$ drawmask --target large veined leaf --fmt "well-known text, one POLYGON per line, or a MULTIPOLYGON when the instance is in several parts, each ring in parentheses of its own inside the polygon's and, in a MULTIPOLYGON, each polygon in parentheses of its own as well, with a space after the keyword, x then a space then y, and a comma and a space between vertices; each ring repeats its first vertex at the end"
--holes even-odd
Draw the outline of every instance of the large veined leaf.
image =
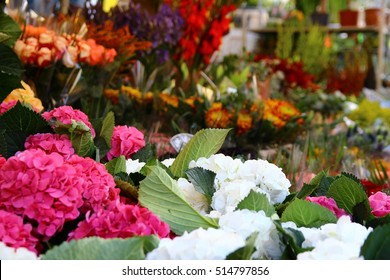
POLYGON ((22 32, 21 28, 20 28, 18 23, 15 22, 12 18, 5 14, 1 12, 0 13, 0 34, 3 34, 0 38, 3 38, 0 42, 1 43, 6 45, 10 47, 12 47, 16 41, 20 36, 22 32))
POLYGON ((375 228, 369 235, 365 241, 361 249, 361 255, 367 260, 390 260, 390 224, 386 224, 386 225, 375 228))
POLYGON ((193 184, 195 189, 199 192, 205 195, 211 204, 212 197, 215 191, 216 191, 214 187, 214 182, 216 175, 215 173, 209 170, 204 169, 200 167, 195 167, 197 168, 192 168, 188 170, 185 172, 187 176, 189 181, 193 184))
POLYGON ((95 145, 99 152, 99 157, 102 158, 107 154, 111 147, 111 141, 114 128, 115 124, 115 118, 113 112, 109 112, 104 118, 94 119, 96 120, 91 120, 91 122, 94 128, 96 133, 96 137, 94 139, 95 145))
POLYGON ((179 235, 183 234, 185 231, 189 232, 201 227, 205 229, 211 227, 217 228, 218 224, 216 220, 203 216, 191 206, 186 200, 176 181, 171 178, 164 169, 158 166, 153 166, 149 168, 151 170, 147 177, 141 182, 139 190, 139 197, 138 197, 140 204, 146 207, 161 218, 164 222, 168 223, 172 231, 179 235))
POLYGON ((229 129, 205 129, 196 133, 191 139, 185 146, 178 155, 170 168, 174 176, 179 177, 183 177, 185 174, 185 172, 188 168, 190 161, 199 159, 201 157, 209 157, 217 152, 222 146, 229 131, 229 129))
POLYGON ((296 260, 298 254, 307 251, 309 251, 313 248, 302 248, 302 245, 305 239, 304 236, 301 231, 291 228, 285 228, 281 225, 280 221, 274 221, 276 228, 277 229, 281 236, 281 242, 286 245, 282 256, 281 259, 291 260, 296 260))
POLYGON ((125 239, 118 238, 106 239, 95 237, 86 238, 78 240, 73 240, 69 242, 64 242, 60 245, 49 250, 40 258, 43 260, 144 260, 147 253, 158 247, 159 239, 155 236, 144 236, 142 237, 136 237, 125 239))
POLYGON ((367 209, 370 209, 369 206, 368 198, 366 194, 361 185, 354 180, 344 176, 342 176, 334 181, 331 185, 327 194, 327 196, 332 197, 336 202, 339 207, 347 211, 349 214, 353 214, 353 210, 356 205, 363 202, 368 205, 367 209))
POLYGON ((108 172, 113 176, 120 173, 127 173, 126 168, 126 160, 124 156, 120 156, 120 157, 115 158, 105 164, 105 166, 108 172))
POLYGON ((255 243, 259 234, 258 232, 255 232, 249 236, 246 240, 246 243, 244 247, 238 249, 234 252, 230 254, 226 257, 226 260, 251 260, 254 252, 256 248, 255 243))
POLYGON ((0 142, 3 146, 4 142, 6 146, 6 152, 2 155, 7 158, 8 158, 14 155, 18 151, 24 150, 24 144, 27 137, 33 134, 40 133, 48 133, 53 131, 50 126, 47 122, 42 116, 31 109, 25 106, 18 102, 15 106, 0 116, 0 131, 1 132, 0 142))
POLYGON ((246 209, 254 211, 264 211, 267 216, 270 217, 274 214, 276 213, 274 208, 270 203, 266 195, 264 194, 258 193, 252 190, 251 190, 248 196, 243 199, 237 206, 237 209, 246 209))
POLYGON ((21 77, 23 70, 22 66, 19 59, 12 49, 4 45, 0 45, 0 86, 1 84, 0 91, 0 104, 11 91, 17 88, 22 88, 21 81, 21 77))
POLYGON ((84 123, 80 121, 75 121, 73 119, 71 124, 64 124, 58 121, 56 122, 55 127, 55 131, 60 134, 66 134, 69 138, 76 153, 80 156, 84 157, 89 156, 91 157, 95 149, 92 134, 90 128, 84 123))
POLYGON ((336 223, 337 219, 335 215, 329 210, 324 207, 314 203, 305 200, 295 199, 285 210, 282 215, 281 220, 283 222, 291 221, 295 223, 299 227, 315 227, 317 228, 325 224, 330 223, 336 223))

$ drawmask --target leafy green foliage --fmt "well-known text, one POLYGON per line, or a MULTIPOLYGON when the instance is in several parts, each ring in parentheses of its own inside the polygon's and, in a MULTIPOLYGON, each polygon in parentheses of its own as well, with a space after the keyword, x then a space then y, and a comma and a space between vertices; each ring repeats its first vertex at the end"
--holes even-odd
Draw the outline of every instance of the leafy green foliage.
POLYGON ((295 199, 285 210, 282 215, 281 220, 283 222, 291 221, 295 223, 299 227, 315 227, 317 228, 325 224, 330 223, 337 223, 337 218, 331 211, 324 207, 314 203, 305 200, 295 199))
POLYGON ((169 224, 172 231, 180 235, 187 231, 189 232, 200 227, 205 228, 213 227, 217 229, 218 225, 216 220, 203 216, 190 206, 177 184, 161 167, 155 166, 150 167, 150 172, 145 179, 141 182, 139 192, 139 201, 142 206, 146 207, 151 211, 157 215, 164 221, 169 224))
POLYGON ((254 232, 247 238, 245 246, 236 250, 236 251, 230 254, 226 257, 226 260, 251 260, 252 258, 252 254, 254 253, 255 249, 255 243, 257 238, 259 234, 258 232, 254 232))
POLYGON ((368 198, 362 186, 353 179, 352 179, 343 175, 336 179, 331 185, 327 194, 328 197, 332 197, 336 202, 339 207, 345 209, 349 214, 353 214, 353 210, 356 205, 362 202, 366 203, 368 205, 367 209, 369 209, 369 205, 368 198))
POLYGON ((105 164, 105 166, 107 170, 111 175, 115 176, 115 175, 124 172, 122 173, 127 173, 126 168, 126 160, 124 156, 120 156, 120 157, 115 158, 105 164))
POLYGON ((193 184, 195 189, 199 192, 205 195, 209 201, 210 202, 215 191, 214 184, 214 182, 216 175, 215 173, 209 170, 204 169, 200 167, 196 167, 188 170, 184 173, 187 175, 189 181, 193 184))
POLYGON ((11 91, 17 88, 21 87, 21 77, 23 69, 19 59, 12 49, 4 45, 0 45, 0 86, 1 84, 0 91, 0 102, 2 102, 11 91))
POLYGON ((2 147, 2 152, 4 157, 8 158, 12 156, 18 151, 24 150, 24 144, 27 137, 33 134, 40 133, 48 133, 53 131, 47 122, 42 116, 31 109, 25 106, 18 102, 15 106, 0 116, 0 144, 3 148, 2 147))
POLYGON ((285 251, 283 252, 282 259, 293 259, 293 260, 297 259, 297 255, 300 253, 311 250, 311 248, 302 248, 302 243, 303 243, 305 239, 302 233, 298 230, 291 228, 283 228, 280 222, 278 221, 274 221, 276 228, 281 235, 281 239, 282 243, 286 245, 285 251))
POLYGON ((20 36, 22 32, 22 31, 18 24, 10 17, 1 11, 0 14, 0 43, 5 45, 9 47, 12 47, 16 41, 20 36))
POLYGON ((73 240, 69 242, 64 242, 59 246, 57 246, 47 251, 41 258, 43 260, 145 260, 146 254, 154 249, 158 246, 159 240, 156 236, 144 236, 142 237, 136 237, 125 239, 115 238, 109 239, 105 239, 97 237, 91 237, 78 240, 73 240))
POLYGON ((99 156, 100 159, 104 157, 107 154, 111 147, 111 141, 114 128, 115 124, 115 118, 114 113, 110 112, 103 118, 101 118, 93 120, 91 122, 93 126, 96 133, 96 136, 94 140, 99 156))
POLYGON ((259 211, 264 211, 267 216, 270 217, 274 214, 276 213, 274 208, 270 203, 266 195, 264 194, 258 193, 252 190, 251 190, 248 196, 245 198, 238 204, 236 209, 246 209, 258 212, 259 211))
POLYGON ((190 161, 199 159, 201 157, 209 157, 215 153, 221 148, 228 133, 230 129, 205 129, 196 133, 181 151, 173 163, 170 169, 174 176, 179 177, 183 177, 185 174, 185 172, 188 168, 190 161))
POLYGON ((375 228, 369 235, 365 241, 361 249, 361 255, 367 260, 390 260, 390 224, 386 224, 386 225, 375 228))
POLYGON ((156 148, 150 143, 148 143, 141 149, 131 156, 132 161, 133 160, 137 160, 137 159, 141 162, 148 162, 152 159, 156 159, 157 158, 156 153, 156 148))
POLYGON ((92 134, 89 127, 82 122, 72 120, 72 124, 64 124, 58 121, 57 121, 55 125, 55 129, 56 133, 69 135, 68 136, 76 153, 80 156, 85 157, 87 156, 92 157, 95 151, 95 146, 93 140, 92 134))

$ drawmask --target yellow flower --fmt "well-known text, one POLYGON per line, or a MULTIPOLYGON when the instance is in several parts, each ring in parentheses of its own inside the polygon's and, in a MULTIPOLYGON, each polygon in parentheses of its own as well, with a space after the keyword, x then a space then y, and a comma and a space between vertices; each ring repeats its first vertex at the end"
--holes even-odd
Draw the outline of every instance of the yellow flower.
POLYGON ((230 123, 233 116, 229 112, 225 107, 224 109, 222 103, 218 102, 214 103, 213 103, 211 108, 206 112, 205 117, 206 126, 210 128, 227 128, 230 123))
POLYGON ((120 90, 130 98, 137 100, 139 102, 143 101, 142 100, 142 94, 139 90, 129 86, 122 86, 120 90))
POLYGON ((163 102, 164 103, 171 106, 175 108, 178 108, 179 104, 179 101, 178 97, 171 95, 167 93, 161 93, 159 97, 163 102))
POLYGON ((29 85, 22 81, 21 82, 23 88, 24 89, 20 88, 14 90, 5 98, 4 102, 8 102, 12 101, 17 100, 24 103, 30 104, 36 111, 40 112, 44 109, 41 100, 35 97, 35 95, 29 85))
POLYGON ((185 99, 184 102, 194 109, 195 109, 196 105, 195 107, 195 102, 203 103, 203 99, 198 96, 192 96, 190 97, 185 99))

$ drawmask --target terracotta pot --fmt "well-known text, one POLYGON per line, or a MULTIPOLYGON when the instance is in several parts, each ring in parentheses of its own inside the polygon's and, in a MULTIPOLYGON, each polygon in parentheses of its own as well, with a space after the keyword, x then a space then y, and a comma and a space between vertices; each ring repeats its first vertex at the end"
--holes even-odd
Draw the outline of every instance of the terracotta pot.
POLYGON ((381 13, 381 9, 377 8, 368 8, 370 9, 365 9, 365 21, 367 26, 378 26, 379 24, 380 17, 381 13))
POLYGON ((339 13, 340 22, 341 26, 357 26, 358 22, 358 11, 354 10, 344 9, 346 10, 340 10, 339 13))

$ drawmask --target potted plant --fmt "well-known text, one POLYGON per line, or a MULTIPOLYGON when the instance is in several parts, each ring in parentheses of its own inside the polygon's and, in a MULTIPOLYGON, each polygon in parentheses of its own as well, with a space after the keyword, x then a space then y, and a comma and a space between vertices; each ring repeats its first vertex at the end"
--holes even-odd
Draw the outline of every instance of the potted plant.
POLYGON ((357 26, 358 24, 358 11, 354 9, 352 9, 352 2, 351 0, 347 0, 347 8, 339 11, 339 15, 340 23, 341 26, 357 26))

